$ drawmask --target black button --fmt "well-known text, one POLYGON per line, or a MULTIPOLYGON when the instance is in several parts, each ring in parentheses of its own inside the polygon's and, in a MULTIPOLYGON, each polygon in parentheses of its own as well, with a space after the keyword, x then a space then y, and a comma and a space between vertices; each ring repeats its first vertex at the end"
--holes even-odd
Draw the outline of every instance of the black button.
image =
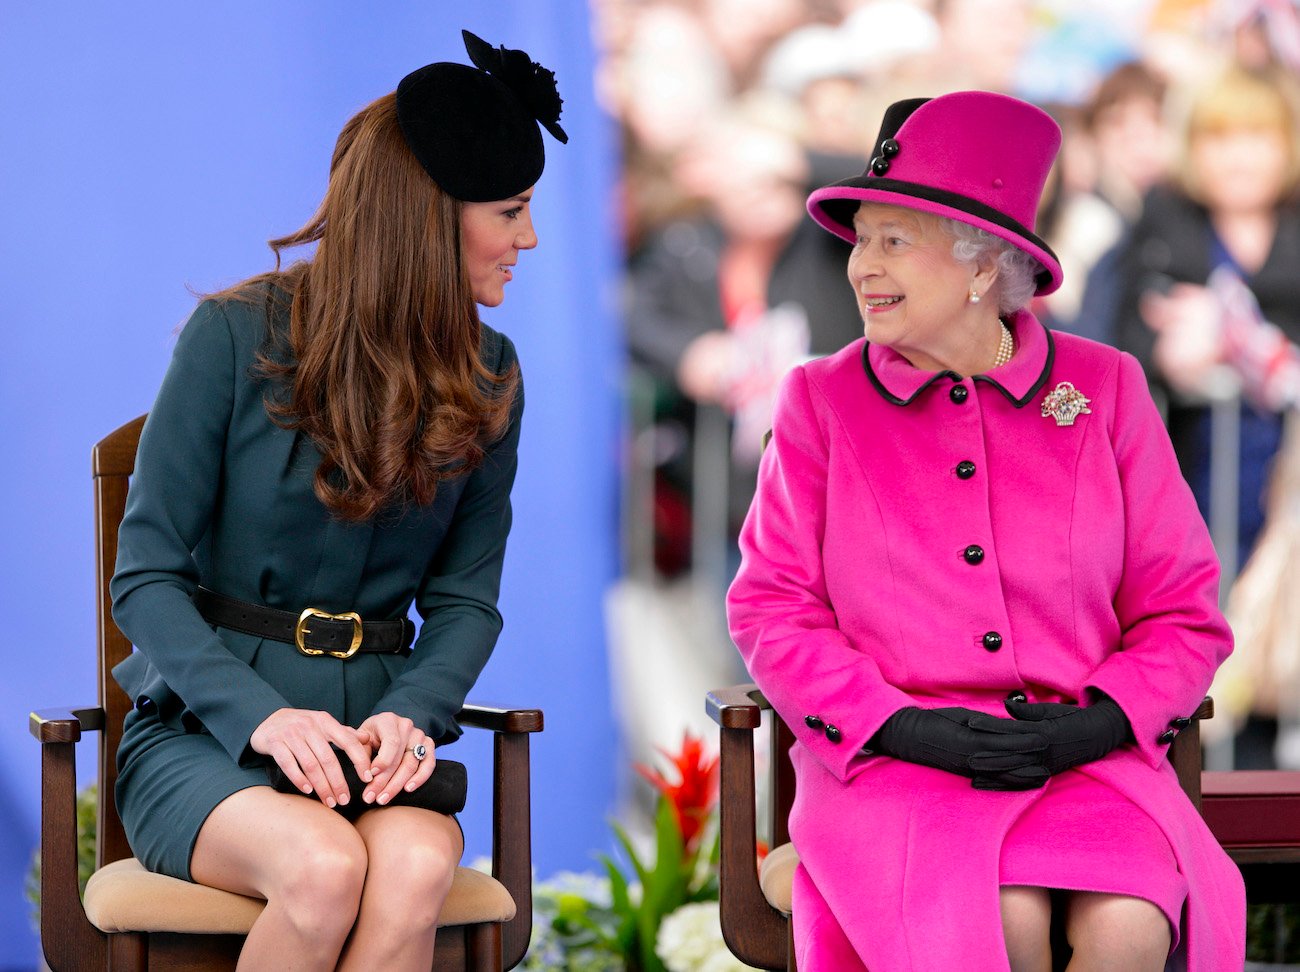
POLYGON ((1007 696, 1006 701, 1023 703, 1027 702, 1027 696, 1022 690, 1015 690, 1007 696))
POLYGON ((900 146, 896 139, 888 138, 882 142, 880 149, 881 154, 886 158, 892 158, 898 154, 900 150, 900 146))
POLYGON ((842 736, 840 729, 832 724, 827 724, 825 728, 825 736, 831 743, 836 744, 840 743, 842 736))
POLYGON ((818 715, 807 715, 804 720, 807 727, 814 730, 820 730, 825 726, 823 721, 818 715))
POLYGON ((1177 732, 1173 729, 1166 729, 1158 738, 1158 742, 1162 744, 1169 744, 1173 742, 1177 735, 1177 732))
POLYGON ((991 631, 984 634, 982 640, 984 648, 990 652, 996 652, 1002 647, 1003 639, 1001 635, 995 631, 991 631))
POLYGON ((156 706, 154 700, 144 694, 136 699, 135 708, 142 713, 152 711, 156 706))
POLYGON ((964 549, 962 555, 966 562, 971 565, 977 565, 981 563, 984 558, 984 551, 982 547, 973 543, 964 549))
POLYGON ((950 390, 950 399, 957 404, 965 403, 969 393, 968 389, 962 385, 954 385, 950 390))
POLYGON ((883 176, 890 170, 890 162, 885 158, 881 156, 876 156, 871 161, 870 166, 873 173, 878 176, 883 176))
POLYGON ((1170 726, 1179 731, 1187 729, 1190 726, 1192 721, 1190 718, 1180 717, 1171 721, 1170 726))
POLYGON ((968 460, 962 460, 956 467, 955 472, 959 479, 968 480, 974 476, 976 472, 976 465, 972 462, 968 460))

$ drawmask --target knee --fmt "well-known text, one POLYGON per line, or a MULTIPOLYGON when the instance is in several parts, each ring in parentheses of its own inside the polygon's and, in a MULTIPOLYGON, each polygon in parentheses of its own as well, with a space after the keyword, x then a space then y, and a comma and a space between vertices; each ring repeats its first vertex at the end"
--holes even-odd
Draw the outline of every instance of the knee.
POLYGON ((1011 968, 1017 972, 1024 970, 1051 969, 1050 939, 1051 903, 1047 891, 1041 888, 1009 886, 1001 889, 1000 900, 1003 929, 1011 968))
POLYGON ((1108 957, 1121 956, 1161 968, 1172 941, 1170 926, 1164 913, 1159 907, 1144 899, 1114 894, 1076 893, 1072 898, 1067 921, 1067 937, 1074 952, 1108 957))
POLYGON ((355 923, 366 878, 368 863, 365 845, 352 827, 340 819, 342 826, 325 828, 325 832, 308 835, 291 854, 278 888, 278 902, 293 923, 305 933, 322 937, 345 936, 355 923))
POLYGON ((385 861, 372 870, 367 890, 382 897, 386 914, 407 928, 427 930, 435 927, 444 902, 450 890, 458 862, 454 851, 438 842, 414 841, 399 855, 385 861))

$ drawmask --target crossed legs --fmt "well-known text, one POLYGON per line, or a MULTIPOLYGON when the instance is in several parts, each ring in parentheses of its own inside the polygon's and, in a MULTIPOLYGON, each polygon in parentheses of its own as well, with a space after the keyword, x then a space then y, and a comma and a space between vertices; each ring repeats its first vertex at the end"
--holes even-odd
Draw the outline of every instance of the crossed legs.
MULTIPOLYGON (((1066 934, 1073 953, 1068 969, 1073 972, 1160 972, 1164 969, 1171 942, 1169 924, 1161 909, 1147 900, 1123 895, 1082 892, 1074 892, 1069 895, 1066 913, 1066 934)), ((1001 889, 1002 917, 1012 972, 1051 972, 1052 960, 1050 944, 1051 900, 1047 889, 1022 886, 1008 886, 1001 889)))
POLYGON ((459 828, 450 817, 411 807, 386 807, 365 812, 354 825, 316 801, 258 786, 236 792, 217 806, 202 827, 191 860, 191 876, 199 883, 268 900, 267 906, 251 930, 239 960, 239 972, 276 969, 304 972, 315 970, 383 968, 397 970, 427 970, 431 965, 437 919, 463 849, 459 828))

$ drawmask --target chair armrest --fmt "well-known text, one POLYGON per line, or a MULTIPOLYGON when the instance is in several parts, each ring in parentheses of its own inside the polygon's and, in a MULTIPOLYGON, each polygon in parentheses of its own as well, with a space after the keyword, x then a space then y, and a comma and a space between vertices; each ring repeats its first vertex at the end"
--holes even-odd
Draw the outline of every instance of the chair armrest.
POLYGON ((1169 758, 1178 777, 1180 785, 1199 813, 1202 809, 1201 788, 1202 760, 1199 722, 1213 717, 1214 705, 1212 698, 1206 696, 1191 716, 1188 727, 1179 732, 1170 747, 1169 758))
POLYGON ((96 705, 72 709, 46 709, 29 713, 29 729, 41 743, 42 785, 40 858, 41 864, 41 942, 48 967, 57 970, 107 967, 107 937, 87 920, 80 898, 77 845, 75 744, 83 731, 103 729, 105 711, 96 705))
POLYGON ((532 891, 530 763, 530 734, 543 731, 543 712, 538 709, 514 709, 470 703, 466 703, 456 717, 462 725, 493 731, 494 748, 492 840, 492 874, 508 890, 516 905, 515 917, 502 925, 502 968, 513 968, 523 960, 531 937, 533 911, 532 891))
POLYGON ((466 702, 455 718, 460 724, 502 733, 531 733, 543 731, 544 721, 542 710, 537 709, 515 709, 491 706, 466 702))
POLYGON ((52 708, 32 711, 29 715, 29 731, 40 743, 74 743, 80 740, 81 732, 102 730, 106 717, 104 709, 98 706, 85 706, 74 708, 52 708))
POLYGON ((775 956, 785 957, 788 931, 788 920, 768 904, 759 884, 756 846, 757 838, 754 730, 761 725, 762 710, 769 707, 754 684, 743 684, 710 691, 705 708, 720 728, 720 863, 720 923, 723 936, 734 955, 751 966, 767 968, 775 956))
POLYGON ((722 729, 757 729, 761 724, 761 712, 770 707, 754 683, 747 683, 713 690, 706 696, 706 712, 722 729))

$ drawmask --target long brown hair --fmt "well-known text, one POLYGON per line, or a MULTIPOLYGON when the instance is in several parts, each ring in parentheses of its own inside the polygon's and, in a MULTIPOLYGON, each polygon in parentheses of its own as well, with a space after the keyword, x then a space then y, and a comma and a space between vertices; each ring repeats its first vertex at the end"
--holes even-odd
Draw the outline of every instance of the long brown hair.
POLYGON ((326 196, 313 218, 296 233, 268 241, 276 256, 276 268, 212 296, 217 300, 261 301, 278 290, 289 307, 289 356, 275 355, 273 347, 259 357, 258 371, 276 382, 265 403, 274 422, 309 434, 323 454, 314 482, 315 493, 330 510, 345 520, 365 520, 392 504, 431 502, 441 479, 466 473, 481 464, 486 446, 504 435, 519 381, 516 365, 498 376, 480 360, 480 326, 469 280, 461 259, 460 202, 443 192, 415 160, 399 130, 393 93, 370 104, 346 123, 335 146, 326 196), (280 270, 283 250, 317 242, 314 256, 280 270))

